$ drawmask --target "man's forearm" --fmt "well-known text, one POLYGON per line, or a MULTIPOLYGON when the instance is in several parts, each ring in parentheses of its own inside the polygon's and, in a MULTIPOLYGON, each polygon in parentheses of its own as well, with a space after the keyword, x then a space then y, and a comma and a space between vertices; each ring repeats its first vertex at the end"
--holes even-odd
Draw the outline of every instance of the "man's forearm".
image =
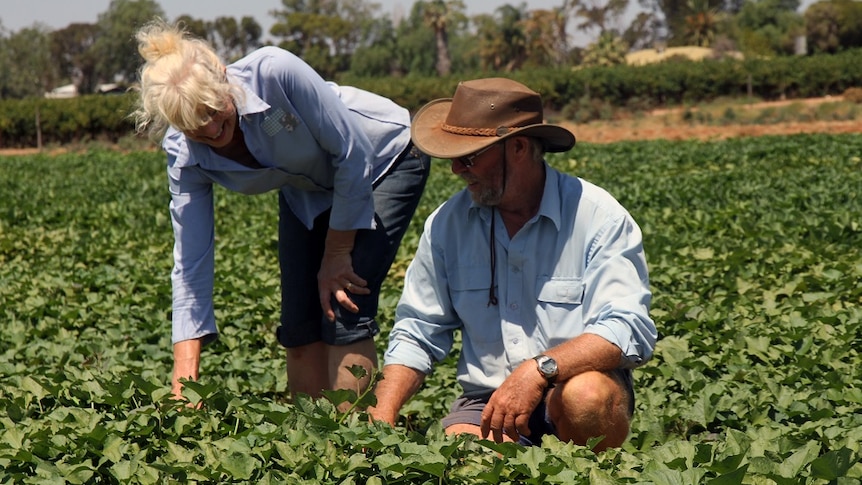
POLYGON ((621 356, 620 348, 597 335, 585 333, 544 352, 555 359, 559 367, 559 373, 558 380, 562 381, 588 371, 607 371, 618 368, 621 356))
POLYGON ((418 390, 425 378, 424 373, 402 365, 393 364, 384 366, 383 371, 383 379, 377 383, 375 393, 378 403, 373 407, 367 409, 373 420, 384 421, 394 426, 401 408, 418 390))

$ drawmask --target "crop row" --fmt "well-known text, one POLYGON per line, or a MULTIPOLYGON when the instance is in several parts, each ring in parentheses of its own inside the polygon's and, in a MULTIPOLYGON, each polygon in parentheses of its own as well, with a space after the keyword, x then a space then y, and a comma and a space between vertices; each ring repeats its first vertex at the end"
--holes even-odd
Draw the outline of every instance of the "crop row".
MULTIPOLYGON (((188 384, 187 396, 203 405, 199 410, 178 406, 169 399, 171 230, 162 155, 152 152, 121 154, 110 151, 0 158, 0 335, 0 483, 168 483, 193 481, 227 483, 415 483, 848 484, 862 481, 862 284, 862 138, 857 135, 798 135, 703 142, 632 142, 603 145, 580 144, 571 152, 550 157, 552 165, 604 186, 630 210, 643 229, 653 291, 653 311, 661 336, 654 359, 636 373, 637 408, 630 438, 622 448, 599 454, 549 438, 533 449, 443 435, 439 422, 457 392, 452 359, 442 363, 406 408, 397 428, 368 423, 363 413, 339 414, 336 405, 355 396, 333 394, 329 400, 288 402, 282 351, 272 336, 279 309, 276 238, 277 203, 274 194, 247 197, 216 189, 217 233, 216 303, 222 338, 205 349, 201 382, 188 384)), ((382 351, 405 269, 416 246, 424 217, 462 185, 444 163, 437 162, 418 212, 383 292, 380 320, 385 334, 377 341, 382 351)))

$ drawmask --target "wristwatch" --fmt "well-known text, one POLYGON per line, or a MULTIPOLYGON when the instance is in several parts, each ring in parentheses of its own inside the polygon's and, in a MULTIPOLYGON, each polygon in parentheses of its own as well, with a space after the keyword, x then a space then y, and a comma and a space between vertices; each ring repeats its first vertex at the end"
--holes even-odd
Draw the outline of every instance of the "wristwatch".
POLYGON ((537 362, 538 370, 546 380, 552 386, 558 374, 558 366, 556 361, 552 358, 546 355, 539 355, 533 358, 537 362))

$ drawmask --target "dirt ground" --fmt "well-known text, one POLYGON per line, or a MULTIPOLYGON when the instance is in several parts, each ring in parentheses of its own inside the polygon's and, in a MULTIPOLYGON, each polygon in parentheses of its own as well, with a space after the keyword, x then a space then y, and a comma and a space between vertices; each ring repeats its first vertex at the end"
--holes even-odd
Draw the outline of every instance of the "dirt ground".
POLYGON ((862 133, 862 121, 852 121, 810 122, 804 123, 796 122, 765 125, 731 125, 723 126, 695 125, 687 126, 683 125, 667 126, 660 122, 650 122, 647 118, 635 121, 625 122, 606 122, 581 125, 570 124, 566 125, 575 133, 578 142, 595 143, 610 143, 626 140, 644 140, 657 139, 680 140, 688 139, 711 140, 745 136, 779 135, 805 133, 862 133))
MULTIPOLYGON (((714 140, 745 136, 779 135, 805 133, 862 133, 862 120, 840 121, 790 122, 771 124, 712 125, 681 122, 678 116, 682 109, 658 109, 637 118, 625 120, 592 122, 585 124, 564 124, 574 132, 579 142, 596 143, 610 143, 622 141, 660 139, 677 140, 691 139, 714 140)), ((747 105, 742 109, 754 111, 776 108, 794 103, 809 105, 817 105, 822 103, 840 101, 839 97, 825 97, 802 100, 794 100, 754 103, 747 105)))
MULTIPOLYGON (((604 144, 622 141, 661 139, 676 140, 692 139, 707 140, 714 140, 745 136, 779 135, 805 133, 862 133, 862 120, 842 121, 791 122, 768 124, 713 125, 681 122, 678 115, 681 109, 659 109, 630 119, 607 121, 599 121, 582 124, 560 122, 574 132, 579 142, 604 144)), ((796 100, 756 103, 745 105, 744 110, 760 110, 778 107, 792 103, 800 103, 814 105, 826 102, 833 102, 841 98, 828 97, 796 100)), ((40 152, 35 148, 23 149, 0 149, 0 156, 32 154, 40 152)), ((68 149, 61 147, 53 147, 44 151, 50 154, 66 153, 68 149)))

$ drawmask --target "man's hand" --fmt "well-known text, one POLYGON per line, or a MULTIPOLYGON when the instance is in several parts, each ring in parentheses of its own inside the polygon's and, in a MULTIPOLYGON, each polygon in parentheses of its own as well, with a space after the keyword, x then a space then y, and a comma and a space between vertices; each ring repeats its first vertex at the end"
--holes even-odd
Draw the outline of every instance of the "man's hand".
POLYGON ((388 423, 389 425, 394 427, 397 420, 398 415, 397 411, 392 411, 391 409, 387 411, 376 407, 368 407, 366 411, 369 415, 372 421, 378 421, 388 423))
POLYGON ((482 438, 487 438, 490 432, 494 441, 499 443, 503 441, 503 432, 516 443, 523 436, 531 435, 528 425, 529 419, 532 413, 541 401, 547 384, 544 378, 538 371, 535 361, 531 359, 518 366, 515 370, 492 395, 482 413, 482 418, 480 429, 482 438))

